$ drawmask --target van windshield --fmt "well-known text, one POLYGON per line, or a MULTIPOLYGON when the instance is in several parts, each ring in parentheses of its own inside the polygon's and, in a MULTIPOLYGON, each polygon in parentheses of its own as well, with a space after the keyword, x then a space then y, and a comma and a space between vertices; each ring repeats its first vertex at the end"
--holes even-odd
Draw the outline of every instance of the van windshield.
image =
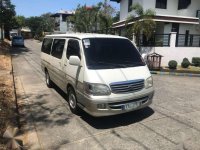
POLYGON ((86 62, 88 69, 105 69, 124 68, 131 67, 144 66, 145 64, 139 53, 132 43, 128 40, 127 39, 113 38, 86 38, 88 39, 83 39, 83 44, 86 61, 86 62))

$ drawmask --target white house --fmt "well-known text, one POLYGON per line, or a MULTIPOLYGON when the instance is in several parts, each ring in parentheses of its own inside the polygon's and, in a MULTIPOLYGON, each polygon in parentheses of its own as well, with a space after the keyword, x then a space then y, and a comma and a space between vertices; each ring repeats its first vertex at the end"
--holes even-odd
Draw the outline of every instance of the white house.
POLYGON ((169 33, 172 31, 176 32, 180 34, 200 34, 199 22, 200 12, 200 1, 198 0, 110 0, 120 3, 120 21, 113 24, 113 28, 118 28, 123 27, 126 19, 128 17, 133 13, 130 8, 134 3, 138 3, 142 5, 145 10, 147 9, 151 9, 155 11, 156 15, 154 19, 157 23, 156 33, 161 34, 165 33, 169 33))
MULTIPOLYGON (((199 22, 200 16, 200 0, 110 0, 115 2, 120 3, 120 21, 113 24, 113 28, 120 31, 121 35, 123 35, 123 31, 125 26, 125 22, 128 17, 135 12, 131 10, 131 6, 135 3, 138 3, 142 5, 144 10, 149 9, 154 10, 156 14, 153 21, 156 21, 156 25, 155 34, 159 34, 158 41, 161 40, 161 44, 156 45, 148 47, 143 47, 141 52, 146 52, 148 53, 155 52, 160 54, 164 56, 163 58, 162 65, 167 65, 169 60, 175 59, 180 64, 185 56, 191 60, 193 56, 194 57, 200 57, 200 26, 199 22)), ((130 24, 134 24, 134 21, 129 23, 130 24)))
POLYGON ((55 26, 54 31, 57 32, 63 32, 72 31, 73 29, 73 25, 68 19, 68 17, 74 15, 74 12, 72 11, 68 11, 60 10, 60 11, 50 16, 54 18, 55 18, 55 26))

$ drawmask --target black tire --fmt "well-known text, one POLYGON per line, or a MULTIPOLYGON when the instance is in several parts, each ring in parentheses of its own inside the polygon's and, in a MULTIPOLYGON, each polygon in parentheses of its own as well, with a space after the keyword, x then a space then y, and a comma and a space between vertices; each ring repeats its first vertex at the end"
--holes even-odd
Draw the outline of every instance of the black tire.
POLYGON ((80 109, 77 104, 77 99, 76 94, 73 88, 71 87, 70 87, 66 90, 68 91, 67 96, 68 102, 71 112, 75 114, 79 114, 80 110, 80 109))
POLYGON ((51 88, 53 83, 52 84, 52 80, 50 78, 48 71, 45 71, 45 79, 47 87, 51 88))

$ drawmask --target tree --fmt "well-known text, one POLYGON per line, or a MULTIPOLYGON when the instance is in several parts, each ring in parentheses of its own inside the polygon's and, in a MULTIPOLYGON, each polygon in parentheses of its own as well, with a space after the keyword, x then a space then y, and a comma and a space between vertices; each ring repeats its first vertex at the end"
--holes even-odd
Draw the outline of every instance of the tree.
POLYGON ((42 24, 41 24, 43 27, 43 31, 46 32, 53 32, 54 26, 54 19, 51 17, 52 13, 46 13, 41 15, 42 20, 42 24))
MULTIPOLYGON (((5 31, 5 36, 8 37, 9 37, 9 32, 15 24, 16 23, 14 17, 16 13, 15 12, 15 6, 11 4, 11 1, 9 0, 0 0, 0 25, 2 26, 0 26, 3 30, 4 27, 5 31)), ((1 35, 3 35, 2 33, 4 32, 2 32, 1 35)))
POLYGON ((96 27, 97 21, 97 16, 99 9, 100 8, 96 6, 88 7, 85 5, 84 6, 78 5, 74 16, 71 16, 70 21, 74 23, 75 30, 78 32, 92 32, 96 29, 93 29, 96 27))
POLYGON ((107 33, 108 28, 111 27, 112 23, 113 23, 112 18, 113 15, 115 11, 114 10, 108 3, 108 0, 104 0, 103 4, 102 2, 101 2, 96 5, 90 6, 92 7, 87 7, 86 5, 80 6, 82 5, 78 5, 74 16, 71 16, 70 21, 74 23, 75 31, 82 32, 97 32, 97 30, 106 30, 107 33))
POLYGON ((155 17, 155 11, 154 11, 150 9, 144 10, 142 6, 138 3, 137 3, 132 6, 132 9, 135 13, 135 15, 130 15, 132 16, 128 17, 127 22, 131 22, 132 21, 136 18, 137 18, 137 21, 135 21, 132 27, 133 27, 133 31, 137 38, 139 38, 142 33, 146 38, 147 40, 151 38, 153 34, 156 24, 154 20, 153 19, 154 15, 155 17))
POLYGON ((120 11, 117 11, 115 15, 112 19, 113 24, 114 22, 118 22, 120 19, 120 11))
POLYGON ((16 16, 15 18, 17 25, 18 28, 21 28, 25 26, 25 21, 27 19, 23 16, 16 16))
POLYGON ((31 30, 33 34, 33 36, 37 35, 38 36, 42 36, 43 28, 42 30, 42 25, 41 25, 43 20, 42 19, 41 17, 35 16, 36 17, 31 17, 27 18, 25 22, 26 26, 28 26, 31 30))
POLYGON ((100 12, 99 10, 100 25, 100 30, 104 30, 105 29, 107 34, 109 27, 111 27, 113 22, 113 19, 112 19, 115 12, 114 8, 110 7, 112 6, 108 4, 108 0, 104 0, 104 2, 99 4, 101 7, 100 12))
POLYGON ((43 36, 43 32, 52 32, 54 27, 54 19, 50 17, 51 15, 51 13, 48 13, 44 14, 40 16, 30 17, 25 19, 25 26, 29 27, 31 30, 33 34, 33 36, 35 36, 39 37, 43 36))

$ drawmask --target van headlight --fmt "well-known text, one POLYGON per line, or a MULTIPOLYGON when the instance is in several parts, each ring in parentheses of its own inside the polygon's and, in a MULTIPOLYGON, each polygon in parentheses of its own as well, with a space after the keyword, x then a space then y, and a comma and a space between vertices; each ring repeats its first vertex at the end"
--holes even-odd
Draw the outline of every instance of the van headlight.
POLYGON ((86 94, 91 95, 97 96, 110 95, 111 93, 111 92, 108 86, 104 84, 92 83, 90 83, 84 82, 84 90, 86 94))
POLYGON ((153 79, 154 78, 150 77, 146 79, 145 83, 145 87, 146 89, 152 87, 153 85, 153 79))

